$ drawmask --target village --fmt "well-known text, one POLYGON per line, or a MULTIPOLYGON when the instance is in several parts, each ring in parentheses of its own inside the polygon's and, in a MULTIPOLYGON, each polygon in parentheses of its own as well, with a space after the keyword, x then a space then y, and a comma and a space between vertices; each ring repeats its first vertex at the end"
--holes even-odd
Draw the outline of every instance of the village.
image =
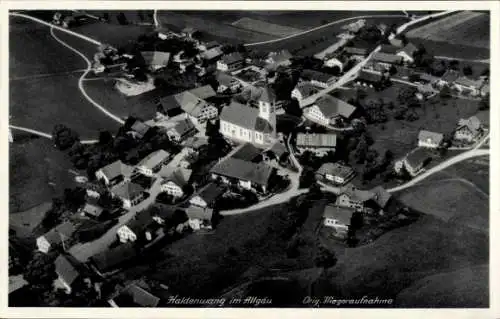
POLYGON ((287 202, 298 196, 321 193, 328 199, 320 226, 339 244, 351 247, 368 243, 384 233, 369 231, 390 218, 409 219, 408 210, 391 193, 446 159, 450 153, 478 149, 487 143, 489 132, 489 71, 473 72, 468 66, 437 59, 388 25, 370 24, 361 19, 344 26, 335 43, 312 57, 294 56, 292 51, 255 52, 236 46, 200 40, 204 31, 189 27, 177 31, 162 27, 122 49, 103 44, 93 57, 93 76, 116 78, 115 89, 125 96, 138 96, 192 75, 194 85, 174 93, 156 97, 141 110, 128 117, 117 132, 101 132, 95 144, 83 144, 71 127, 56 124, 52 136, 54 145, 70 156, 76 170, 88 173, 78 177, 79 186, 65 193, 59 207, 52 207, 46 219, 47 231, 36 239, 37 250, 44 255, 55 255, 56 286, 69 295, 79 291, 91 291, 108 306, 118 307, 131 302, 140 307, 160 307, 174 294, 167 283, 153 285, 137 280, 107 295, 104 291, 110 278, 115 278, 131 264, 178 239, 187 236, 210 236, 224 217, 287 202), (478 108, 439 130, 429 120, 428 110, 459 101, 472 101, 478 108), (387 143, 380 147, 377 132, 390 131, 392 123, 408 129, 404 138, 410 142, 404 146, 387 143))

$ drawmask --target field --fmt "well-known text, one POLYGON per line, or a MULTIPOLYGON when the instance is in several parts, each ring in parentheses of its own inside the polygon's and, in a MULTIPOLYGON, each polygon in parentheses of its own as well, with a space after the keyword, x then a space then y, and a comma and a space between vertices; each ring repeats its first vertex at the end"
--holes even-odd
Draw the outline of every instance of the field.
MULTIPOLYGON (((489 259, 488 248, 488 237, 464 227, 454 224, 443 222, 431 216, 426 216, 411 225, 394 230, 384 235, 371 244, 353 249, 346 249, 344 253, 340 255, 338 264, 333 268, 328 270, 327 274, 322 280, 321 290, 315 291, 316 294, 358 298, 365 295, 375 295, 379 298, 396 298, 396 307, 404 305, 414 307, 420 303, 425 302, 430 305, 452 306, 456 301, 450 304, 444 304, 434 300, 432 296, 427 295, 418 297, 410 295, 398 305, 397 294, 427 276, 488 264, 489 259)), ((477 286, 486 292, 488 285, 487 276, 471 273, 468 279, 457 282, 447 281, 441 281, 442 294, 451 289, 460 289, 461 307, 470 307, 487 306, 488 302, 487 296, 471 296, 467 289, 471 285, 477 286)))
POLYGON ((9 111, 11 117, 10 122, 14 125, 22 126, 42 131, 50 134, 54 125, 59 124, 64 124, 78 132, 82 139, 95 138, 100 130, 108 129, 113 130, 117 128, 117 123, 105 116, 86 100, 78 89, 77 83, 83 69, 86 65, 82 58, 64 47, 52 38, 47 27, 30 22, 16 23, 22 19, 11 19, 10 42, 10 83, 9 96, 10 100, 9 111))
POLYGON ((301 32, 302 30, 290 27, 282 26, 277 24, 269 23, 264 21, 251 19, 252 18, 243 18, 232 23, 232 25, 240 28, 262 33, 267 34, 274 36, 283 37, 301 32))
POLYGON ((437 55, 454 57, 468 59, 484 59, 489 58, 490 38, 489 30, 490 22, 489 14, 485 13, 467 11, 458 13, 421 26, 406 33, 407 37, 417 44, 422 44, 430 51, 437 55))
POLYGON ((11 214, 28 209, 44 202, 50 201, 53 197, 61 195, 65 188, 75 186, 74 175, 67 171, 73 168, 71 163, 64 153, 54 148, 51 140, 43 138, 34 138, 24 133, 18 133, 14 131, 14 143, 10 143, 9 156, 9 210, 11 214))

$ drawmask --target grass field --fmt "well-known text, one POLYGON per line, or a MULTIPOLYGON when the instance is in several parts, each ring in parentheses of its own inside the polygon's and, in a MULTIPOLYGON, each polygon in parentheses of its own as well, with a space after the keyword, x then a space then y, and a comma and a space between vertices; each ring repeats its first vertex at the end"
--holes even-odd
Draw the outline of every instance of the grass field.
POLYGON ((409 31, 405 34, 413 43, 424 45, 428 51, 440 56, 447 56, 466 59, 489 59, 490 35, 489 31, 490 21, 489 13, 474 12, 466 11, 449 16, 424 25, 409 31))
POLYGON ((14 143, 10 144, 9 155, 9 210, 11 214, 28 209, 43 202, 51 201, 53 197, 61 195, 65 188, 75 186, 74 175, 67 171, 73 168, 72 164, 64 153, 54 148, 51 140, 43 138, 34 138, 24 133, 18 133, 14 130, 14 143))
POLYGON ((243 18, 232 23, 232 25, 240 28, 252 31, 268 34, 274 36, 283 37, 301 32, 302 30, 300 29, 284 26, 259 20, 255 20, 250 18, 243 18))
MULTIPOLYGON (((357 297, 367 295, 378 296, 378 298, 395 298, 399 292, 421 279, 441 272, 457 270, 487 263, 489 258, 488 249, 488 237, 455 224, 445 223, 431 216, 425 216, 413 224, 387 233, 371 244, 353 249, 346 249, 344 253, 340 255, 338 264, 327 272, 321 291, 314 292, 323 295, 333 295, 337 297, 357 297)), ((404 301, 406 306, 415 305, 423 300, 409 299, 404 301)), ((447 282, 442 282, 442 288, 452 288, 457 283, 447 282)), ((424 296, 427 303, 432 305, 434 302, 431 296, 424 296)), ((470 282, 461 282, 462 289, 466 289, 470 282)), ((482 281, 478 284, 487 287, 487 282, 482 281)), ((484 299, 480 301, 484 304, 489 301, 484 299)), ((461 307, 467 307, 468 303, 463 303, 461 307)))
POLYGON ((50 133, 55 124, 64 124, 78 132, 83 139, 94 138, 98 135, 98 130, 109 129, 116 129, 118 125, 99 111, 84 98, 77 86, 78 79, 81 75, 81 70, 87 66, 82 58, 63 46, 52 38, 47 27, 30 22, 15 24, 16 19, 11 19, 12 27, 10 31, 10 83, 9 96, 10 100, 9 111, 11 117, 10 122, 15 125, 22 126, 50 133))

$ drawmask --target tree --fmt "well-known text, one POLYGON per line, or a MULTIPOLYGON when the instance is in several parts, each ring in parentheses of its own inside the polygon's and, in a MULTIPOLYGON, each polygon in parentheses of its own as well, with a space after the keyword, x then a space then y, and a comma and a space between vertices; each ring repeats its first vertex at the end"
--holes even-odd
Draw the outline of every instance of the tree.
POLYGON ((365 162, 367 153, 368 151, 368 144, 365 135, 362 135, 355 150, 354 155, 357 160, 355 161, 359 164, 365 162))
POLYGON ((75 142, 79 141, 79 138, 76 132, 73 131, 64 125, 60 124, 58 124, 54 126, 52 133, 52 137, 53 141, 56 146, 57 147, 62 150, 65 150, 71 147, 75 142))
POLYGON ((117 16, 117 20, 120 25, 127 25, 128 23, 127 19, 124 13, 122 12, 120 12, 117 16))
POLYGON ((51 290, 53 282, 58 277, 55 271, 54 260, 54 256, 50 254, 45 254, 40 252, 36 252, 33 257, 27 265, 24 272, 24 276, 25 280, 29 282, 30 286, 35 289, 44 290, 51 290))
POLYGON ((370 147, 366 153, 366 161, 369 163, 374 163, 378 156, 378 152, 374 149, 371 149, 370 147))
POLYGON ((323 245, 321 245, 318 249, 315 259, 315 263, 317 267, 328 268, 333 267, 337 262, 337 258, 334 252, 329 250, 328 248, 323 245))
POLYGON ((441 90, 439 93, 439 96, 444 99, 451 97, 451 90, 449 86, 447 85, 445 85, 441 90))
POLYGON ((396 75, 397 73, 397 68, 393 65, 392 64, 389 70, 389 74, 392 76, 396 75))
POLYGON ((101 131, 99 134, 99 144, 102 145, 108 145, 108 144, 113 142, 113 138, 112 134, 108 131, 101 131))
POLYGON ((465 65, 467 66, 464 66, 462 70, 464 75, 467 76, 471 76, 473 73, 472 67, 469 65, 465 65))
POLYGON ((86 190, 81 187, 77 187, 73 189, 66 188, 64 191, 64 202, 65 206, 74 211, 75 210, 81 207, 85 202, 86 194, 86 190))

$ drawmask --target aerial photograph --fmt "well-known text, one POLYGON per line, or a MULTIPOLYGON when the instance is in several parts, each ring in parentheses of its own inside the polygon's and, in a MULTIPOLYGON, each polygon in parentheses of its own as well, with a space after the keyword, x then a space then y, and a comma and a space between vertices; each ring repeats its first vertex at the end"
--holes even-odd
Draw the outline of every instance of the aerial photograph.
POLYGON ((342 11, 332 6, 331 11, 175 10, 94 10, 10 10, 8 24, 9 82, 9 164, 8 307, 195 308, 490 308, 489 204, 490 148, 490 11, 437 10, 423 2, 421 11, 342 11))

